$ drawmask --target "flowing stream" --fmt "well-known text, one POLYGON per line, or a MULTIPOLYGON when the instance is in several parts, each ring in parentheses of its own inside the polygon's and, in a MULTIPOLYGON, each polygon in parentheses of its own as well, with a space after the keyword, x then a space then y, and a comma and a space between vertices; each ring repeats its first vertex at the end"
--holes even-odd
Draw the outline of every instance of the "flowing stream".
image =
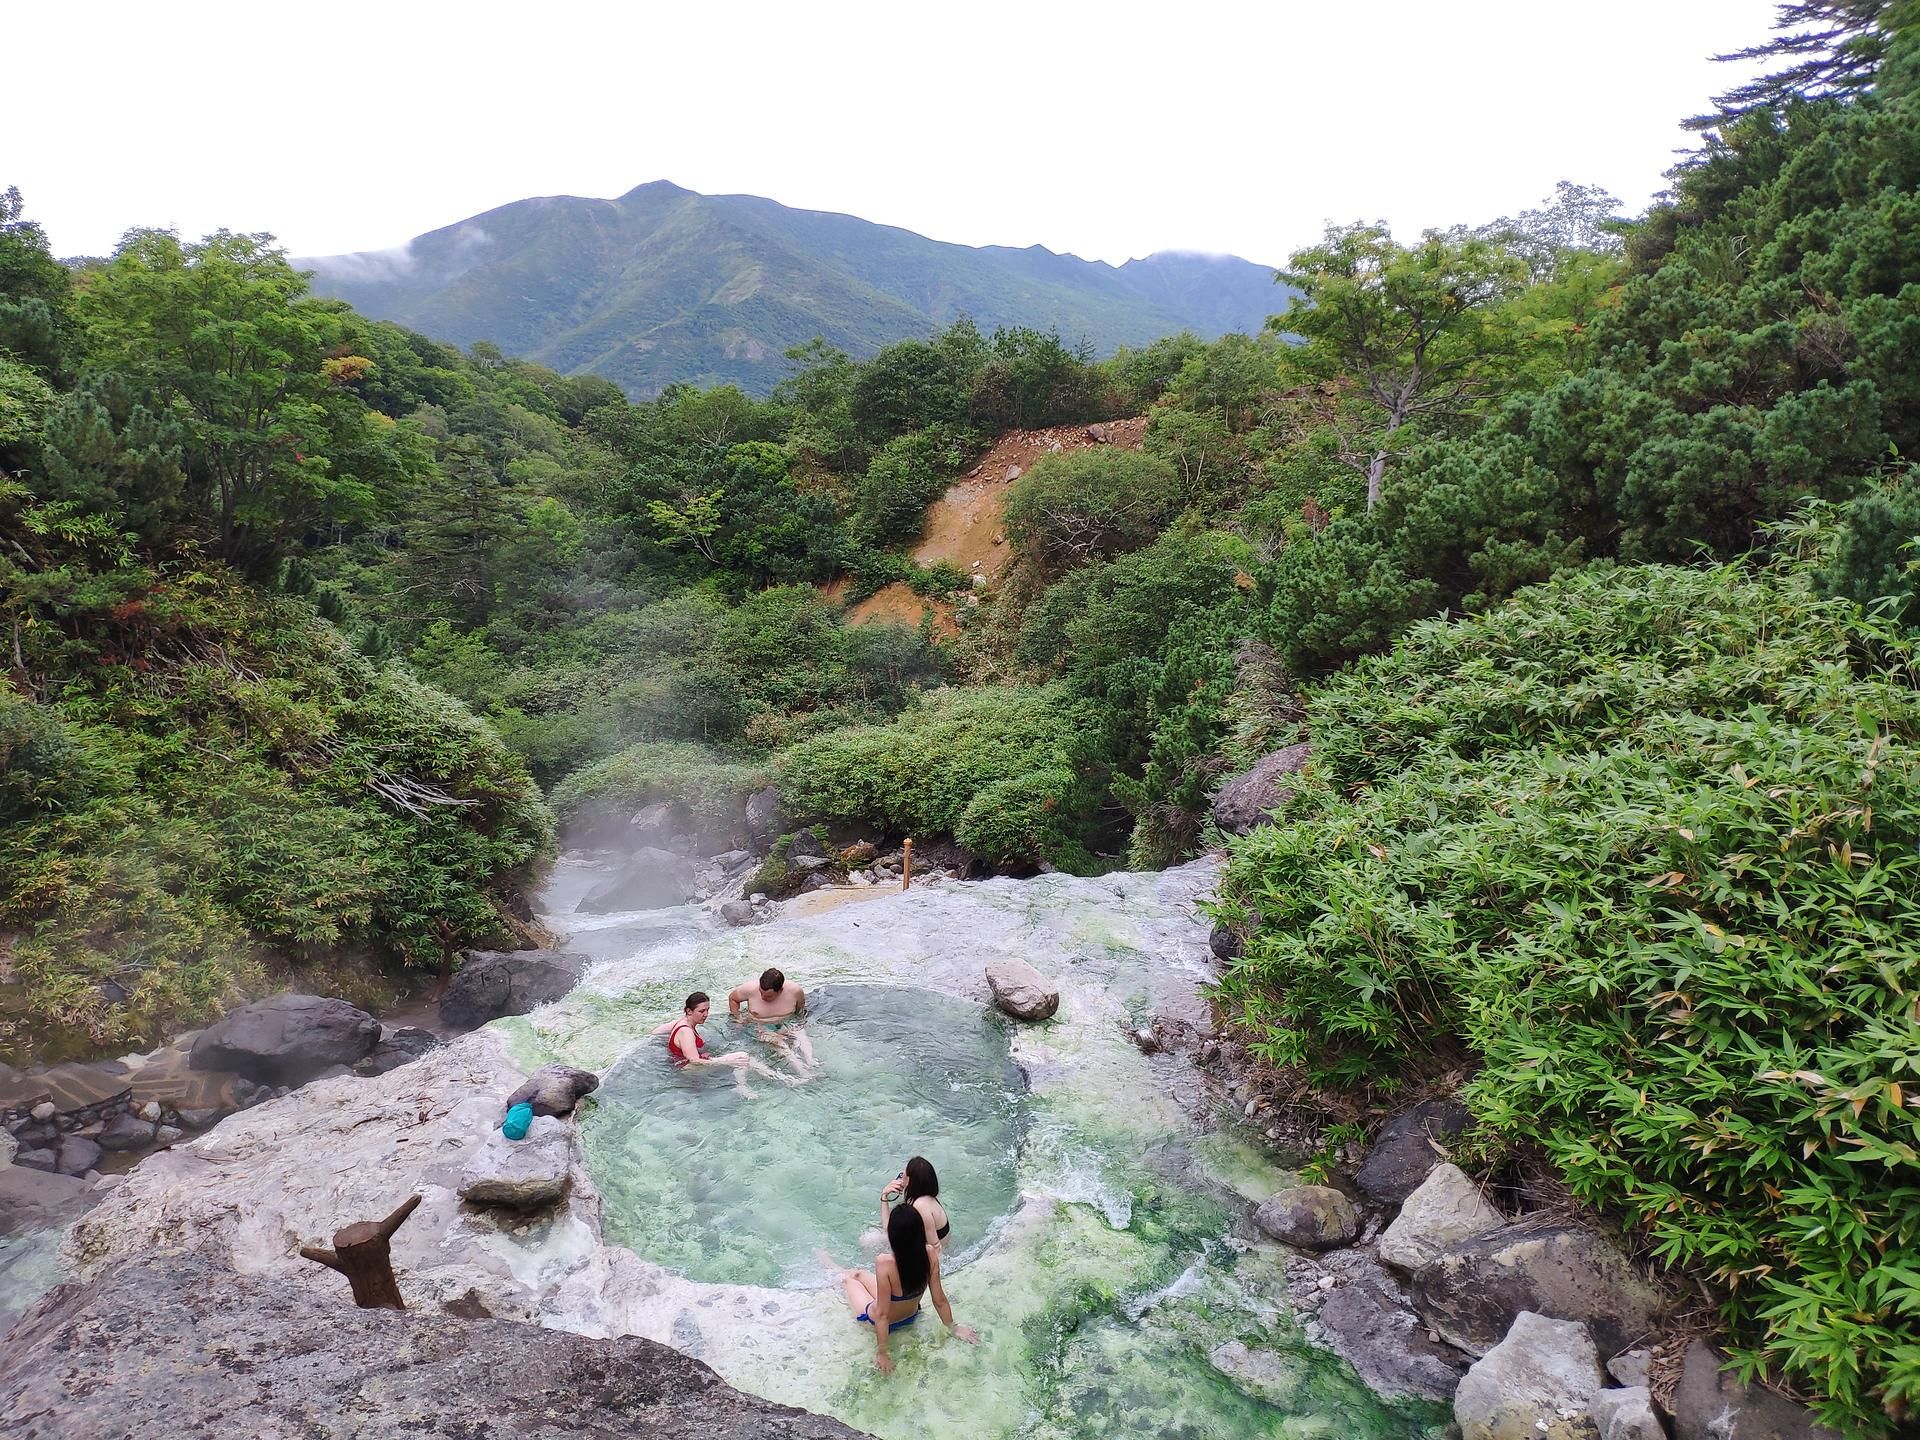
MULTIPOLYGON (((1194 1076, 1184 1057, 1142 1054, 1127 1033, 1160 1013, 1200 1018, 1207 927, 1195 908, 1214 876, 1204 863, 1158 874, 932 884, 739 931, 717 930, 695 909, 587 918, 570 912, 601 872, 573 856, 560 864, 544 899, 549 924, 602 961, 568 1000, 503 1025, 520 1064, 562 1060, 606 1077, 581 1126, 586 1167, 599 1193, 602 1236, 673 1272, 671 1282, 623 1299, 622 1324, 697 1353, 738 1387, 837 1416, 888 1440, 1063 1440, 1120 1435, 1369 1439, 1437 1434, 1446 1417, 1437 1406, 1380 1401, 1338 1359, 1304 1341, 1286 1303, 1284 1259, 1245 1224, 1246 1207, 1292 1181, 1233 1132, 1196 1116, 1194 1076), (954 1228, 945 1268, 956 1318, 982 1334, 975 1347, 948 1336, 933 1313, 890 1343, 899 1371, 889 1380, 872 1368, 872 1331, 853 1323, 819 1249, 846 1265, 871 1263, 882 1188, 916 1152, 935 1163, 954 1228), (726 1021, 725 993, 771 964, 808 989, 818 1075, 795 1086, 753 1075, 747 1097, 724 1074, 673 1071, 656 1030, 695 988, 715 996, 708 1053, 744 1047, 788 1067, 726 1021), (1058 1017, 1024 1026, 990 1014, 982 967, 999 957, 1028 959, 1063 992, 1058 1017)), ((545 1323, 586 1329, 579 1316, 550 1312, 545 1323)))

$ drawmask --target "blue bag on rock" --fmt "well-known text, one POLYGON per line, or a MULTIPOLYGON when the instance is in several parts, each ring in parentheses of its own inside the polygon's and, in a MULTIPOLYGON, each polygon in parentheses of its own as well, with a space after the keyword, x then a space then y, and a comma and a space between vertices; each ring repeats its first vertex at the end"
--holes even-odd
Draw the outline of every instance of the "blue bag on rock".
POLYGON ((528 1132, 533 1116, 532 1106, 528 1103, 523 1102, 510 1107, 502 1125, 502 1130, 507 1139, 517 1141, 524 1139, 528 1132))

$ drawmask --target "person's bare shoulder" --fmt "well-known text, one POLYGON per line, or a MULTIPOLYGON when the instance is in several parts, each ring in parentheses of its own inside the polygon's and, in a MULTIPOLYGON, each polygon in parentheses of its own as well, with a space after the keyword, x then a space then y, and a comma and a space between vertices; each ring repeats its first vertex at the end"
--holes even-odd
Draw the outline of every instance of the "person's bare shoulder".
POLYGON ((737 985, 730 991, 728 997, 729 1001, 746 1001, 755 993, 757 988, 752 983, 737 985))

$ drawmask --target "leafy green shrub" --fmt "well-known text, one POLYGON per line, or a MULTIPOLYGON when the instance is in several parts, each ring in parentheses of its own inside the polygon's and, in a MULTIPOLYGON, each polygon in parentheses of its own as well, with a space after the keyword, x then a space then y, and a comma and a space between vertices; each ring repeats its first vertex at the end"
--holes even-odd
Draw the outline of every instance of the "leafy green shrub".
POLYGON ((1150 542, 1180 511, 1186 502, 1178 471, 1170 462, 1138 452, 1105 446, 1042 456, 1014 485, 1005 500, 1004 523, 1008 539, 1019 555, 1048 573, 1057 573, 1094 559, 1107 558, 1150 542))
POLYGON ((969 436, 946 428, 915 431, 889 441, 875 454, 855 492, 851 519, 856 537, 867 545, 883 545, 918 540, 924 528, 927 507, 945 491, 951 475, 963 466, 973 449, 969 436))
POLYGON ((1920 1241, 1920 1109, 1907 1096, 1920 1078, 1920 901, 1920 650, 1888 626, 1873 631, 1852 604, 1815 597, 1804 561, 1771 570, 1593 569, 1532 590, 1478 620, 1416 625, 1390 655, 1359 665, 1309 698, 1314 765, 1282 823, 1236 842, 1224 893, 1262 918, 1223 986, 1269 1058, 1329 1083, 1381 1082, 1417 1055, 1464 1040, 1481 1061, 1466 1097, 1493 1135, 1537 1140, 1585 1202, 1625 1212, 1661 1259, 1711 1275, 1747 1365, 1772 1367, 1819 1394, 1829 1420, 1871 1435, 1920 1399, 1920 1295, 1907 1259, 1920 1241))
POLYGON ((26 662, 34 673, 60 663, 73 669, 44 702, 7 692, 0 702, 0 739, 8 780, 0 795, 0 927, 19 931, 3 1027, 15 1026, 51 1053, 80 1043, 123 1044, 198 1021, 264 984, 268 963, 285 967, 353 947, 414 964, 436 965, 451 948, 506 940, 505 906, 552 837, 539 792, 492 731, 462 704, 395 669, 375 670, 304 602, 268 597, 216 569, 177 574, 134 569, 98 579, 112 606, 72 610, 53 650, 40 650, 39 626, 28 633, 26 662))
POLYGON ((1910 471, 1896 484, 1868 489, 1849 502, 1840 512, 1841 528, 1832 559, 1820 578, 1821 588, 1866 606, 1890 602, 1893 615, 1908 624, 1920 623, 1920 472, 1910 471))
POLYGON ((1032 865, 1044 860, 1064 868, 1085 863, 1083 837, 1090 822, 1084 786, 1060 784, 1060 774, 1076 775, 1075 755, 1087 718, 1060 688, 996 687, 935 692, 888 725, 852 727, 807 740, 776 758, 782 801, 791 813, 812 818, 863 820, 903 834, 956 834, 964 827, 981 845, 963 840, 991 865, 1032 865), (1001 821, 983 809, 969 810, 990 793, 1019 813, 1001 821))

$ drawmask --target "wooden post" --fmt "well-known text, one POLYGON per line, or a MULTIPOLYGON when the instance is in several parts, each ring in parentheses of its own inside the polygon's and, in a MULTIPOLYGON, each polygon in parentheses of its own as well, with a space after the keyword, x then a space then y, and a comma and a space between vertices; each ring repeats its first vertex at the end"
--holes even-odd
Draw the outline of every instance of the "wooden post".
POLYGON ((913 841, 909 838, 904 841, 902 876, 902 891, 910 888, 912 873, 913 841))
POLYGON ((300 1256, 334 1269, 347 1277, 355 1303, 361 1308, 405 1308, 391 1264, 390 1239, 423 1198, 416 1193, 380 1222, 360 1221, 342 1228, 333 1235, 333 1249, 302 1247, 300 1256))

